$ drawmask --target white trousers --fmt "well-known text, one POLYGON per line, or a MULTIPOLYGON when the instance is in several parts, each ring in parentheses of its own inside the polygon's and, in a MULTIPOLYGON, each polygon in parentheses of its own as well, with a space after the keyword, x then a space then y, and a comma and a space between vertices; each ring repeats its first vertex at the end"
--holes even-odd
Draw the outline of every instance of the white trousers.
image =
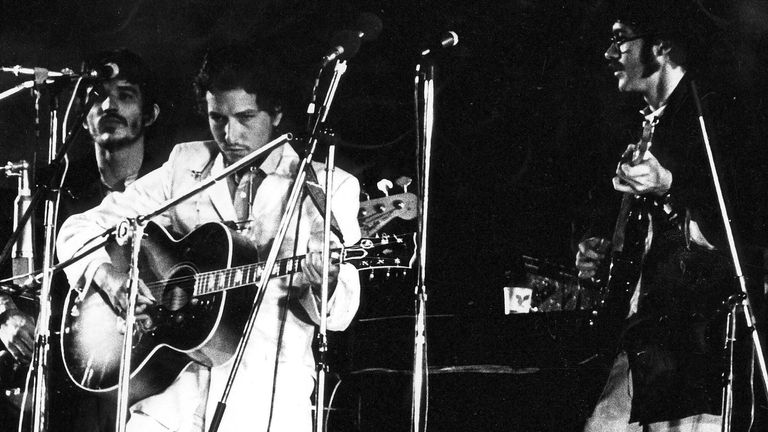
POLYGON ((709 414, 701 414, 676 420, 653 423, 648 425, 646 429, 638 423, 629 423, 632 397, 632 380, 626 353, 622 352, 617 356, 603 391, 591 417, 587 420, 584 432, 642 432, 646 431, 655 432, 719 432, 721 428, 721 417, 709 414))

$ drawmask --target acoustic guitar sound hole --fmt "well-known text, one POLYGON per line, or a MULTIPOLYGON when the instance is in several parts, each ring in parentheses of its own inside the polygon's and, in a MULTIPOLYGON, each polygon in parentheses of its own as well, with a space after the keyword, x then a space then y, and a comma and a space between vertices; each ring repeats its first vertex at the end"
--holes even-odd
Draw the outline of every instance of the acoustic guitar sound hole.
POLYGON ((187 305, 190 301, 193 294, 195 278, 194 277, 196 273, 193 268, 187 266, 183 266, 178 268, 168 282, 164 290, 162 302, 164 307, 171 311, 177 311, 187 305))

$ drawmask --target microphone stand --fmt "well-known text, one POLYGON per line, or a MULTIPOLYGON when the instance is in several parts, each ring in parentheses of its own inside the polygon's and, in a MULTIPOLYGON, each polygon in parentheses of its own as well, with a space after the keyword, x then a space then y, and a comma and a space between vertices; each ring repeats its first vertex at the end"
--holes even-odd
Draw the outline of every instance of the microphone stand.
MULTIPOLYGON (((411 418, 411 432, 417 432, 422 429, 422 404, 425 382, 428 378, 428 369, 426 345, 426 313, 427 293, 425 279, 427 248, 427 231, 432 142, 434 125, 435 111, 434 63, 429 59, 416 65, 415 84, 415 96, 417 125, 416 129, 417 133, 418 148, 420 153, 420 183, 422 199, 419 208, 418 244, 419 256, 417 279, 415 290, 415 323, 411 418)), ((425 407, 423 429, 426 430, 427 420, 425 407)))
POLYGON ((346 70, 346 61, 336 62, 328 91, 309 140, 308 150, 300 163, 289 197, 269 254, 265 262, 263 275, 268 275, 260 279, 257 294, 251 309, 249 318, 245 326, 237 347, 228 379, 211 421, 209 432, 217 431, 223 416, 228 398, 244 355, 244 351, 254 327, 256 318, 265 294, 269 280, 278 257, 280 247, 285 237, 305 183, 308 166, 311 161, 316 148, 321 124, 325 121, 341 77, 346 70))
MULTIPOLYGON (((57 177, 58 171, 67 153, 84 129, 80 126, 85 120, 90 109, 94 102, 93 97, 89 96, 87 103, 69 131, 63 144, 57 153, 50 153, 56 155, 42 171, 41 179, 37 182, 37 188, 33 194, 29 204, 19 219, 19 226, 25 225, 31 216, 32 210, 36 208, 40 200, 44 198, 43 191, 52 190, 57 191, 58 187, 55 183, 60 183, 57 177)), ((20 227, 16 228, 9 238, 0 256, 0 264, 4 263, 8 258, 11 251, 11 246, 16 243, 22 234, 20 227)), ((9 279, 5 279, 0 282, 5 282, 9 280, 14 280, 23 277, 34 276, 35 273, 39 276, 42 271, 23 275, 17 275, 9 279)), ((3 169, 8 170, 13 168, 10 163, 3 169)))
POLYGON ((737 339, 737 320, 738 322, 737 310, 741 302, 742 293, 731 295, 727 301, 729 310, 726 319, 725 340, 724 349, 728 356, 728 369, 725 374, 725 383, 721 405, 721 411, 723 418, 721 425, 721 432, 731 432, 731 411, 733 407, 733 381, 735 377, 734 369, 735 353, 735 343, 737 339))
POLYGON ((119 371, 117 395, 116 432, 125 432, 127 427, 129 400, 129 383, 131 371, 131 360, 133 341, 133 330, 135 322, 135 309, 137 301, 139 288, 139 273, 138 264, 141 241, 146 223, 137 218, 118 225, 116 232, 116 240, 119 245, 123 245, 131 240, 131 256, 129 272, 129 288, 128 303, 125 313, 123 343, 119 371))
POLYGON ((35 84, 35 80, 29 80, 11 88, 0 93, 0 101, 7 98, 25 89, 33 88, 35 84))
POLYGON ((52 94, 49 108, 50 116, 48 158, 48 167, 53 169, 46 174, 49 176, 46 191, 44 225, 44 245, 42 267, 42 280, 39 298, 39 314, 36 330, 35 348, 33 357, 34 379, 33 414, 33 432, 44 432, 48 430, 48 402, 50 334, 52 267, 53 267, 60 189, 63 176, 58 171, 64 158, 82 129, 81 125, 87 114, 93 102, 85 105, 80 117, 68 134, 67 138, 61 149, 57 151, 58 135, 58 94, 52 94))
POLYGON ((323 247, 322 254, 323 258, 322 279, 320 301, 320 323, 317 337, 319 357, 317 364, 315 420, 315 432, 324 432, 323 422, 325 415, 324 397, 325 393, 326 375, 328 370, 327 357, 328 346, 327 333, 329 285, 330 259, 330 244, 332 209, 332 202, 333 180, 335 172, 335 144, 331 143, 329 146, 326 167, 326 177, 325 188, 327 197, 325 209, 323 247))
MULTIPOLYGON (((51 175, 49 188, 46 192, 44 219, 44 240, 42 264, 42 280, 39 298, 39 314, 36 329, 36 337, 32 363, 34 372, 33 387, 33 432, 44 432, 48 430, 48 395, 49 377, 48 373, 50 344, 51 292, 52 276, 51 269, 56 238, 56 223, 60 193, 60 186, 56 175, 51 175)), ((52 94, 50 99, 49 112, 48 163, 51 167, 57 156, 58 128, 58 94, 52 94)), ((41 93, 37 92, 38 100, 41 93)))
MULTIPOLYGON (((691 91, 696 105, 699 123, 703 140, 709 163, 716 194, 732 260, 735 276, 739 282, 741 300, 731 309, 733 314, 736 308, 742 310, 747 329, 750 331, 753 343, 753 350, 756 356, 766 397, 768 397, 768 373, 760 336, 756 327, 756 320, 752 309, 752 305, 739 259, 730 221, 720 181, 704 119, 700 100, 695 82, 691 81, 691 91)), ((732 416, 732 389, 733 383, 732 376, 729 376, 723 394, 724 401, 723 406, 721 431, 730 431, 732 416)), ((729 329, 726 340, 730 339, 735 333, 735 329, 729 329)), ((730 370, 733 369, 733 356, 730 356, 730 370)), ((729 322, 729 327, 733 324, 729 322)), ((733 344, 731 340, 731 350, 733 344)))
MULTIPOLYGON (((31 365, 31 373, 33 373, 33 392, 32 431, 37 432, 46 432, 48 428, 48 377, 50 342, 51 295, 52 276, 55 269, 62 267, 53 265, 60 189, 63 179, 60 170, 67 153, 83 129, 81 126, 95 100, 91 96, 73 126, 68 133, 61 148, 58 148, 58 94, 52 92, 49 105, 48 164, 24 214, 19 219, 19 224, 11 235, 0 259, 0 263, 6 260, 8 256, 9 246, 18 240, 31 216, 32 211, 42 198, 45 202, 44 231, 44 246, 42 262, 42 269, 39 273, 42 277, 39 297, 39 313, 36 325, 35 340, 31 365)), ((35 107, 39 111, 40 90, 35 89, 36 100, 35 107)), ((42 77, 37 84, 56 82, 42 77)), ((19 423, 21 428, 24 419, 22 414, 19 423)))

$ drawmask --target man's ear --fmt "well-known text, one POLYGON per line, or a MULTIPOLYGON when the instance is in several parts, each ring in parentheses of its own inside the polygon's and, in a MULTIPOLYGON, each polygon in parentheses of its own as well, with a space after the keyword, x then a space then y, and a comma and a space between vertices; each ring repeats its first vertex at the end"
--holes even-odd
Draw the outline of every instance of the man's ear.
POLYGON ((653 43, 652 47, 652 51, 653 55, 657 57, 664 55, 669 55, 672 50, 672 43, 668 40, 663 39, 659 39, 653 43))
POLYGON ((686 56, 686 51, 679 46, 674 44, 669 40, 664 40, 662 39, 653 45, 652 50, 654 56, 658 57, 664 57, 666 61, 677 66, 685 65, 687 61, 686 56))
POLYGON ((276 128, 279 124, 282 118, 282 112, 281 107, 276 107, 275 112, 276 110, 276 114, 272 117, 272 126, 276 128))
POLYGON ((158 105, 157 104, 153 104, 151 111, 147 113, 143 116, 144 124, 145 127, 152 125, 157 119, 160 113, 160 109, 158 105))

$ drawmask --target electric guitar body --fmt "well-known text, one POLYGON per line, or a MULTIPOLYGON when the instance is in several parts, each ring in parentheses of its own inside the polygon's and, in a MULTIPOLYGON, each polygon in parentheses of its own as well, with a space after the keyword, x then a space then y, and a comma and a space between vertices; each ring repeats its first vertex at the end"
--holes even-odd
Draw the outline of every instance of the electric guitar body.
MULTIPOLYGON (((606 337, 611 344, 616 341, 623 323, 629 312, 632 297, 641 277, 650 221, 650 199, 644 196, 624 192, 612 240, 611 258, 607 276, 598 281, 601 290, 600 299, 590 321, 590 325, 596 325, 602 337, 606 337)), ((653 133, 657 121, 649 121, 644 125, 642 138, 637 144, 622 155, 622 163, 627 163, 633 166, 639 164, 652 144, 653 133)))

